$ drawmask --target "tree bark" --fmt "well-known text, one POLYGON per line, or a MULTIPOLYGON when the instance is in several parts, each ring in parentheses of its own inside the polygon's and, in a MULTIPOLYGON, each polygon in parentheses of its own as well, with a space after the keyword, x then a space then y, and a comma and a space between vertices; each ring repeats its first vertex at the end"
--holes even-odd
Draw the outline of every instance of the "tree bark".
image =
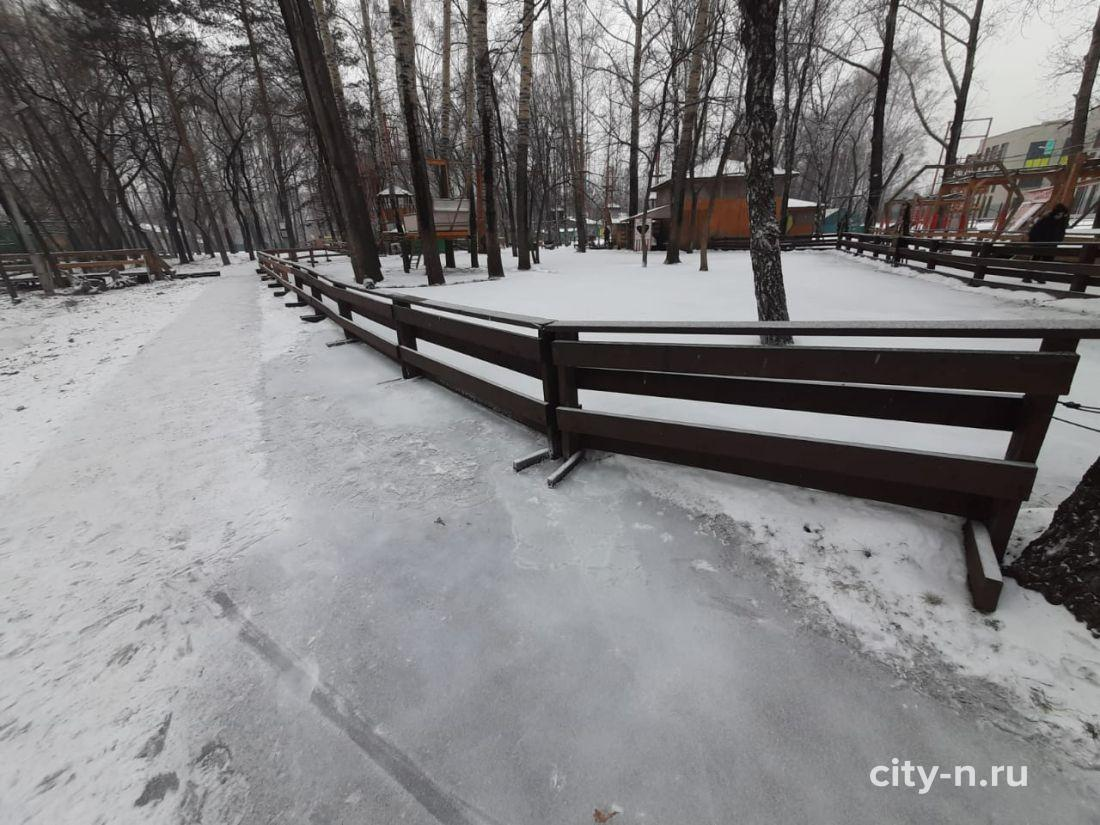
MULTIPOLYGON (((972 83, 976 55, 985 0, 977 0, 969 21, 968 34, 965 49, 966 54, 963 72, 956 90, 954 111, 949 130, 947 145, 945 149, 945 165, 951 166, 957 163, 958 150, 964 126, 970 88, 972 83)), ((1098 34, 1094 30, 1094 42, 1098 34)), ((1098 25, 1100 25, 1100 16, 1098 16, 1098 25)), ((1096 53, 1100 56, 1100 50, 1096 53)))
POLYGON ((516 209, 518 270, 529 270, 531 266, 530 243, 530 221, 528 163, 530 136, 530 103, 532 83, 533 33, 534 19, 534 0, 523 0, 522 31, 520 49, 520 74, 517 113, 516 138, 516 209))
POLYGON ((466 190, 469 214, 469 237, 468 242, 471 268, 479 268, 479 203, 477 199, 477 188, 478 170, 475 125, 476 96, 475 89, 475 59, 477 35, 474 22, 476 6, 476 0, 467 0, 467 45, 465 57, 466 79, 464 94, 464 104, 466 147, 466 162, 465 166, 466 190))
POLYGON ((1062 604, 1091 630, 1094 636, 1100 636, 1100 459, 1086 473, 1077 488, 1058 508, 1048 529, 1025 549, 1021 555, 1006 571, 1022 585, 1042 593, 1052 604, 1062 604))
MULTIPOLYGON (((451 84, 452 12, 452 0, 443 0, 443 19, 441 84, 442 88, 440 142, 441 156, 444 163, 440 168, 439 183, 439 193, 441 198, 451 198, 450 162, 452 154, 451 147, 451 84)), ((456 267, 454 244, 452 239, 444 239, 445 266, 452 269, 456 267)))
MULTIPOLYGON (((709 23, 709 0, 699 0, 691 41, 692 57, 685 94, 679 139, 674 157, 671 178, 669 231, 665 260, 666 264, 680 264, 681 239, 688 167, 691 163, 694 144, 694 132, 697 113, 704 50, 703 43, 709 23)), ((774 62, 775 51, 773 39, 772 58, 774 62)), ((774 88, 774 65, 772 71, 774 88)))
POLYGON ((504 274, 497 233, 497 210, 495 196, 495 157, 493 137, 492 68, 488 47, 487 18, 486 0, 472 0, 475 44, 477 107, 479 117, 482 147, 482 163, 484 190, 485 237, 486 245, 487 270, 489 278, 503 278, 504 274))
MULTIPOLYGON (((789 218, 789 205, 795 160, 798 132, 806 90, 809 70, 812 63, 817 28, 820 0, 813 0, 811 8, 807 37, 806 51, 800 68, 795 95, 794 105, 788 115, 783 145, 783 179, 779 223, 781 235, 786 235, 789 218)), ((789 43, 785 48, 789 50, 789 43)))
MULTIPOLYGON (((644 0, 636 0, 636 7, 633 15, 634 31, 631 82, 630 139, 628 163, 628 215, 636 215, 639 211, 640 138, 640 115, 643 29, 644 19, 644 0)), ((632 226, 629 231, 634 231, 632 226)))
POLYGON ((415 44, 412 32, 412 22, 408 15, 405 0, 389 0, 389 10, 395 49, 395 61, 398 86, 406 128, 410 170, 413 186, 421 253, 430 285, 444 285, 445 281, 438 251, 434 217, 434 208, 425 155, 421 141, 419 117, 419 104, 415 81, 415 44))
MULTIPOLYGON (((750 220, 750 254, 753 268, 758 317, 761 321, 789 321, 783 276, 776 213, 774 164, 772 138, 776 121, 774 98, 776 63, 776 34, 779 0, 739 0, 742 16, 740 39, 746 55, 747 183, 750 220)), ((764 336, 764 343, 785 344, 792 342, 790 336, 764 336)))
POLYGON ((1074 153, 1083 151, 1085 147, 1087 123, 1098 66, 1100 62, 1100 7, 1098 7, 1097 15, 1092 32, 1089 48, 1084 60, 1081 80, 1075 98, 1074 114, 1067 149, 1074 153))
POLYGON ((897 20, 900 0, 888 0, 887 13, 882 43, 882 49, 876 83, 876 93, 872 117, 872 130, 868 179, 868 198, 863 231, 872 232, 876 220, 882 195, 885 130, 885 122, 897 20))
POLYGON ((358 176, 355 156, 350 139, 339 118, 332 83, 325 65, 320 38, 309 0, 278 0, 304 87, 311 115, 310 120, 321 150, 330 165, 336 195, 347 223, 347 237, 356 281, 361 283, 368 279, 380 282, 382 277, 374 235, 371 226, 369 209, 358 176))

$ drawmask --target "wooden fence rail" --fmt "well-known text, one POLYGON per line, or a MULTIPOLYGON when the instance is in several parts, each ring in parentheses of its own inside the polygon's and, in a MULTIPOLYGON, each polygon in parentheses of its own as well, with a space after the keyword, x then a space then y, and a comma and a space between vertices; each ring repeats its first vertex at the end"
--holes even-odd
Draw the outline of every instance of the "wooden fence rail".
POLYGON ((148 249, 135 248, 111 250, 78 250, 44 253, 12 253, 0 254, 0 265, 8 275, 32 286, 44 278, 49 280, 51 275, 64 280, 74 272, 79 271, 85 275, 100 274, 115 270, 124 271, 130 268, 141 270, 140 277, 150 280, 157 280, 171 272, 170 268, 156 252, 148 249))
POLYGON ((975 241, 881 235, 849 232, 837 235, 836 247, 860 255, 868 253, 874 258, 880 257, 896 266, 903 263, 920 262, 930 271, 938 267, 969 272, 968 277, 945 273, 971 284, 997 285, 984 279, 988 276, 1047 281, 1067 285, 1067 292, 1086 294, 1089 287, 1100 287, 1100 264, 1096 264, 1100 251, 1100 243, 1087 242, 1046 244, 1042 243, 975 241))
POLYGON ((551 455, 576 461, 589 448, 715 470, 961 516, 969 584, 976 608, 987 611, 995 608, 1001 587, 1000 565, 1021 504, 1028 499, 1037 471, 1036 462, 1059 396, 1069 391, 1078 361, 1079 340, 1100 338, 1100 324, 1084 321, 958 323, 954 322, 685 323, 561 321, 457 306, 413 296, 364 289, 320 275, 299 263, 261 252, 260 271, 281 294, 298 295, 292 306, 310 306, 317 312, 304 320, 332 319, 344 332, 400 363, 404 377, 424 375, 547 434, 551 455), (824 439, 812 435, 814 418, 807 418, 806 434, 790 435, 635 416, 581 405, 592 391, 994 431, 1002 433, 1008 445, 1001 457, 992 458, 824 439), (742 342, 769 334, 788 334, 803 339, 861 338, 860 346, 806 345, 779 347, 742 342), (980 348, 919 346, 869 347, 864 339, 964 339, 980 348), (488 368, 478 376, 419 349, 422 342, 473 358, 488 368), (540 397, 484 377, 495 368, 542 383, 540 397), (713 339, 715 343, 681 343, 684 335, 713 339), (988 341, 1016 344, 1010 349, 989 348, 988 341))

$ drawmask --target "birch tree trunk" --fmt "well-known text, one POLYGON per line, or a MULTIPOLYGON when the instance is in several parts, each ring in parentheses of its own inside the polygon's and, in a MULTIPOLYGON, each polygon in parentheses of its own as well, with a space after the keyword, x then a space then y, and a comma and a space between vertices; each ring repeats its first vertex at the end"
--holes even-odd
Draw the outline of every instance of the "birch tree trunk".
POLYGON ((485 235, 488 278, 503 278, 504 274, 497 234, 497 211, 495 195, 495 153, 493 143, 492 67, 488 47, 487 18, 486 0, 473 0, 474 9, 473 28, 475 47, 477 106, 480 124, 484 194, 485 235))
POLYGON ((406 128, 410 170, 413 185, 421 252, 430 285, 443 285, 445 281, 439 258, 434 218, 434 208, 424 151, 421 141, 415 71, 415 45, 412 32, 412 22, 407 13, 405 0, 390 0, 389 8, 395 51, 396 74, 406 128))
POLYGON ((533 33, 534 17, 534 0, 523 0, 522 31, 520 49, 520 71, 516 131, 516 211, 518 263, 518 270, 529 270, 531 266, 530 245, 530 222, 528 161, 530 137, 530 103, 532 83, 533 33))
MULTIPOLYGON (((692 57, 685 96, 680 133, 674 156, 671 179, 669 231, 665 260, 666 264, 679 264, 687 172, 690 164, 694 143, 694 131, 697 114, 700 85, 704 52, 703 43, 709 23, 709 0, 699 0, 691 40, 692 57)), ((774 62, 774 42, 771 56, 774 62)), ((774 87, 774 65, 772 69, 774 87)))
MULTIPOLYGON (((783 276, 776 213, 774 163, 772 138, 776 122, 774 95, 776 64, 776 27, 780 0, 739 0, 742 16, 740 39, 746 55, 747 182, 750 225, 750 254, 753 268, 758 317, 761 321, 789 321, 783 276)), ((790 344, 791 336, 764 336, 764 344, 790 344)))

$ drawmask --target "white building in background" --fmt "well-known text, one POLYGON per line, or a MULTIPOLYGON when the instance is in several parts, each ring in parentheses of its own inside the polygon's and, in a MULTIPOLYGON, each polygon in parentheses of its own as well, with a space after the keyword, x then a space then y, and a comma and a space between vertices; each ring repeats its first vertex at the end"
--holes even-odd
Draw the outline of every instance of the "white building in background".
MULTIPOLYGON (((1070 137, 1071 120, 1060 118, 985 137, 981 142, 976 153, 967 156, 966 161, 999 161, 1007 170, 1036 169, 1067 164, 1070 158, 1065 149, 1070 137)), ((1003 188, 985 195, 979 200, 973 213, 978 220, 995 218, 1006 197, 1003 188)), ((1100 156, 1100 113, 1091 115, 1087 124, 1084 151, 1092 157, 1100 156)), ((1078 188, 1071 210, 1075 215, 1094 202, 1100 191, 1100 184, 1091 184, 1078 188)), ((1044 186, 1043 181, 1039 175, 1021 180, 1021 190, 1044 186)))

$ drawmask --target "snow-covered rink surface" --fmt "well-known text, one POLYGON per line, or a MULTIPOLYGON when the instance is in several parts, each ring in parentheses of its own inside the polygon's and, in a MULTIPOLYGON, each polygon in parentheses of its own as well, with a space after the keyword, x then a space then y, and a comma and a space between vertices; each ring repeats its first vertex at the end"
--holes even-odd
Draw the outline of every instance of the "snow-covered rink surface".
MULTIPOLYGON (((0 304, 0 823, 579 823, 615 808, 615 823, 1095 822, 1100 760, 1100 647, 1065 611, 1007 581, 999 612, 986 618, 969 609, 958 519, 626 457, 594 456, 555 490, 545 488, 546 464, 515 475, 509 462, 541 446, 538 435, 425 380, 402 381, 396 365, 363 346, 325 347, 341 336, 334 324, 302 324, 241 260, 217 279, 156 284, 92 296, 0 304), (874 788, 868 772, 895 757, 930 767, 1028 765, 1028 788, 874 788)), ((534 271, 506 276, 427 289, 418 275, 390 277, 385 284, 438 300, 561 319, 723 321, 755 316, 747 253, 711 253, 711 273, 698 273, 695 255, 676 268, 621 252, 553 250, 534 271)), ((1099 317, 1100 303, 981 288, 827 252, 784 255, 792 319, 904 320, 1099 317)), ((741 427, 989 455, 1004 449, 1004 436, 820 416, 810 417, 733 407, 592 395, 583 404, 741 427)), ((1041 459, 1037 488, 1017 528, 1017 545, 1033 537, 1100 451, 1100 435, 1054 421, 1041 459)), ((1100 405, 1100 348, 1085 342, 1072 399, 1100 405)), ((317 267, 335 277, 348 269, 340 260, 317 267)), ((1057 415, 1091 425, 1087 416, 1064 409, 1057 415)))

